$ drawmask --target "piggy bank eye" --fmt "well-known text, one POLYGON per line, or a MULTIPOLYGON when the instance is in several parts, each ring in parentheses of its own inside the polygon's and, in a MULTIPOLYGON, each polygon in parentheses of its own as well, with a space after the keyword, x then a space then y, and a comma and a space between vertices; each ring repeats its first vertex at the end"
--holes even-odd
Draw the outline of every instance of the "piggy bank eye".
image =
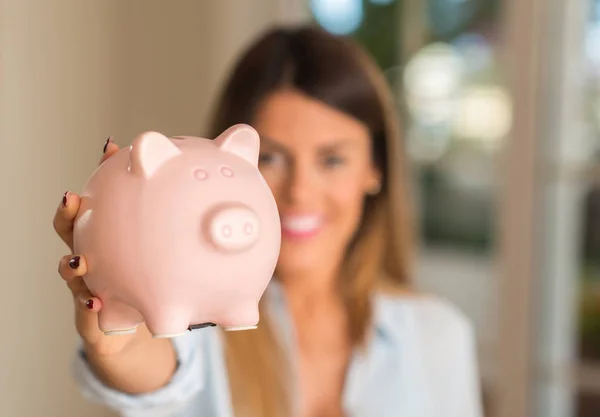
POLYGON ((201 169, 196 169, 194 172, 194 177, 198 180, 203 181, 201 180, 206 180, 208 177, 208 173, 205 171, 201 169))
POLYGON ((226 167, 221 167, 220 171, 223 176, 228 178, 233 177, 234 174, 232 169, 228 167, 224 166, 226 167))

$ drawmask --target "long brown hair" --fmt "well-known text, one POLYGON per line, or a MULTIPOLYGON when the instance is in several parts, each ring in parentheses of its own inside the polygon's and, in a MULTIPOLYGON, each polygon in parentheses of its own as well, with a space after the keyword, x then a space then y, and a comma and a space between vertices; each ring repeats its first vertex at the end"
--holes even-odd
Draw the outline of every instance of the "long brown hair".
MULTIPOLYGON (((372 294, 380 288, 403 290, 410 286, 411 264, 414 232, 408 195, 407 168, 402 151, 400 130, 393 97, 382 74, 368 55, 359 46, 348 39, 332 35, 316 27, 306 26, 297 28, 276 28, 269 31, 251 45, 241 56, 228 79, 215 111, 211 131, 213 138, 235 123, 252 124, 258 104, 270 94, 283 87, 295 89, 363 122, 370 129, 373 158, 382 175, 381 191, 365 198, 362 222, 349 245, 340 282, 345 300, 351 331, 351 341, 354 347, 361 347, 368 336, 372 313, 372 294)), ((261 317, 258 329, 251 331, 224 333, 224 341, 232 399, 237 416, 268 417, 293 415, 291 389, 293 379, 290 364, 272 327, 272 322, 262 300, 260 304, 261 317)))

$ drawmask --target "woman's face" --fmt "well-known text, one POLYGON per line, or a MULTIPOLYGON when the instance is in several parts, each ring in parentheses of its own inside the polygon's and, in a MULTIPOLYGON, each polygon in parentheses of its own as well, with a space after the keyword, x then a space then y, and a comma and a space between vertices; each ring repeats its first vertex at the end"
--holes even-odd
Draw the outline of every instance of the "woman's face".
POLYGON ((360 222, 365 194, 377 188, 379 183, 379 174, 371 162, 370 137, 367 127, 359 121, 320 102, 294 91, 284 90, 269 96, 261 103, 254 124, 261 137, 260 170, 271 188, 278 205, 282 224, 282 242, 277 272, 281 276, 334 271, 340 263, 346 248, 360 222))

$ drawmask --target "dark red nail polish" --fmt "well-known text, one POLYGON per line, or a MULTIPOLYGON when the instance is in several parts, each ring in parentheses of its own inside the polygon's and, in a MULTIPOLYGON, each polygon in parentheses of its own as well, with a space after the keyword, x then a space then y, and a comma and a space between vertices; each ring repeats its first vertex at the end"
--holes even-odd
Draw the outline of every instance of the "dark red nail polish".
POLYGON ((69 261, 69 267, 73 269, 77 269, 79 267, 80 263, 80 256, 73 256, 69 261))
POLYGON ((108 145, 111 141, 112 136, 111 136, 107 138, 103 148, 103 153, 107 153, 106 152, 108 145))
POLYGON ((85 304, 88 309, 91 310, 94 308, 94 301, 92 299, 88 299, 85 304))
POLYGON ((62 201, 62 206, 65 207, 66 207, 68 200, 68 196, 69 192, 68 191, 64 193, 62 201))

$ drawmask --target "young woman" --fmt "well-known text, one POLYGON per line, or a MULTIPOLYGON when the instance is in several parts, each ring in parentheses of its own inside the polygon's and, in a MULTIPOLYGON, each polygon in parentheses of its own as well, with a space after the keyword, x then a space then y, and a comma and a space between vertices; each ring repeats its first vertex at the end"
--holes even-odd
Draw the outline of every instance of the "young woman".
MULTIPOLYGON (((153 339, 142 324, 133 335, 106 336, 98 329, 97 316, 102 302, 90 294, 80 277, 86 273, 85 258, 76 253, 62 258, 59 268, 75 298, 77 330, 83 340, 75 362, 76 377, 85 395, 128 416, 182 416, 317 417, 356 416, 391 417, 478 417, 482 416, 474 337, 470 323, 452 306, 439 299, 415 293, 411 286, 411 260, 414 244, 406 162, 403 156, 401 136, 391 95, 374 63, 357 45, 314 28, 273 29, 256 42, 242 56, 229 79, 215 114, 212 138, 236 123, 250 123, 261 135, 260 169, 277 200, 282 226, 282 246, 274 277, 260 303, 261 317, 258 329, 226 333, 217 328, 205 328, 174 339, 153 339)), ((53 220, 58 233, 72 249, 72 221, 79 207, 79 196, 67 192, 53 220)), ((107 141, 102 161, 119 150, 115 144, 107 141)))

